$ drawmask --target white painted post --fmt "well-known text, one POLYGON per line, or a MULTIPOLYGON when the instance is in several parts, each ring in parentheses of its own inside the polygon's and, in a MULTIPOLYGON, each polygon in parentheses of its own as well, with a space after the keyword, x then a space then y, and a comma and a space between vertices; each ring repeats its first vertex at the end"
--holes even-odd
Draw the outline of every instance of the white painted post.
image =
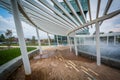
POLYGON ((93 36, 94 40, 94 46, 96 41, 95 39, 95 35, 93 36))
POLYGON ((85 45, 85 37, 83 37, 83 45, 85 45))
POLYGON ((36 31, 38 39, 38 43, 39 49, 40 54, 42 54, 42 50, 40 38, 38 28, 36 26, 36 31))
POLYGON ((62 43, 63 39, 62 41, 62 35, 61 38, 61 46, 63 42, 62 43))
POLYGON ((67 36, 68 45, 70 49, 70 53, 71 51, 71 46, 69 36, 67 36))
POLYGON ((116 35, 114 35, 114 45, 116 45, 116 35))
POLYGON ((49 34, 47 33, 48 38, 48 42, 49 46, 51 45, 50 42, 49 34))
POLYGON ((57 46, 59 46, 58 37, 56 34, 57 42, 57 46))
POLYGON ((79 45, 81 45, 81 37, 79 37, 79 45))
POLYGON ((99 32, 100 34, 99 26, 99 22, 97 22, 96 25, 96 48, 97 60, 97 64, 98 66, 101 65, 101 61, 100 48, 100 36, 99 32))
POLYGON ((109 36, 107 36, 107 46, 109 41, 109 36))
POLYGON ((74 37, 74 41, 75 51, 76 56, 78 56, 77 44, 76 37, 74 37))
POLYGON ((24 64, 25 73, 26 75, 30 75, 31 73, 30 63, 29 60, 26 47, 24 36, 22 26, 20 19, 18 7, 17 2, 17 0, 11 0, 11 2, 13 14, 15 24, 18 37, 20 48, 22 56, 23 66, 24 64))

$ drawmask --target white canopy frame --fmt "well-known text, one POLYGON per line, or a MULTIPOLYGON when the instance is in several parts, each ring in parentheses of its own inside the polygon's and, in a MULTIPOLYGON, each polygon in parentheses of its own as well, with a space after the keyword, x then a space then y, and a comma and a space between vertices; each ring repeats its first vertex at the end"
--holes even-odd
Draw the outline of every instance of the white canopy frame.
MULTIPOLYGON (((0 6, 4 8, 9 11, 9 12, 13 14, 15 22, 17 34, 18 34, 20 47, 21 51, 23 57, 22 57, 24 65, 25 70, 25 74, 27 75, 31 74, 31 71, 28 57, 25 43, 24 39, 24 35, 22 30, 22 26, 20 20, 20 19, 41 30, 45 32, 50 33, 57 35, 70 36, 68 37, 73 36, 72 34, 76 31, 80 29, 81 30, 82 30, 89 26, 93 24, 96 24, 96 43, 97 61, 97 65, 99 65, 101 64, 100 55, 100 50, 99 37, 99 33, 100 29, 99 28, 101 24, 102 24, 104 20, 109 19, 119 14, 120 14, 120 9, 117 10, 108 14, 109 8, 112 7, 111 5, 113 1, 114 0, 108 0, 108 1, 103 14, 100 18, 99 16, 100 6, 101 0, 98 0, 96 16, 96 19, 92 20, 91 11, 90 4, 91 6, 90 0, 88 0, 88 8, 90 20, 88 22, 83 11, 81 4, 79 0, 75 0, 77 4, 81 14, 85 21, 85 23, 81 20, 75 10, 71 4, 68 0, 63 0, 69 8, 76 18, 75 20, 64 7, 56 0, 52 0, 53 4, 57 5, 58 8, 62 10, 63 13, 62 13, 58 10, 52 5, 47 1, 45 0, 0 0, 0 6), (64 12, 65 15, 63 15, 64 12), (20 27, 20 32, 19 30, 20 27), (12 9, 11 7, 12 5, 12 9), (17 24, 19 25, 16 25, 17 24)), ((76 45, 75 45, 76 55, 78 55, 77 50, 77 49, 76 45)), ((75 41, 74 39, 75 43, 76 44, 76 39, 75 41)), ((58 39, 57 42, 58 44, 58 39)), ((75 37, 73 38, 75 39, 75 37)), ((70 47, 71 49, 71 46, 70 47)))

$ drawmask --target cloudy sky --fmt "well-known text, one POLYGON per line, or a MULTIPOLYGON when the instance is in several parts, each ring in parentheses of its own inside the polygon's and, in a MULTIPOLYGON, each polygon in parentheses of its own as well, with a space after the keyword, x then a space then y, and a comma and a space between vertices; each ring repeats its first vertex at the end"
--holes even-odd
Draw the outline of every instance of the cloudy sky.
MULTIPOLYGON (((5 33, 6 29, 9 29, 13 31, 13 35, 16 37, 17 37, 14 23, 13 17, 9 12, 4 9, 0 7, 0 34, 5 33)), ((101 25, 100 30, 102 32, 108 33, 109 31, 120 32, 120 14, 118 15, 115 17, 114 17, 111 19, 104 21, 105 22, 101 25)), ((33 27, 29 25, 24 22, 22 22, 24 33, 25 38, 32 38, 32 36, 36 36, 36 29, 33 27)), ((113 0, 113 2, 110 8, 108 13, 110 13, 116 10, 120 9, 120 0, 113 0)), ((96 15, 95 12, 96 14, 97 3, 96 5, 97 1, 98 0, 89 0, 91 1, 91 5, 92 19, 95 19, 96 15)), ((101 4, 99 17, 102 16, 105 6, 107 2, 107 0, 101 0, 101 4)), ((47 38, 47 34, 41 31, 39 31, 40 37, 41 39, 46 38, 47 38)), ((95 30, 94 26, 93 28, 90 28, 90 33, 92 34, 95 30)), ((89 21, 89 17, 87 13, 87 18, 89 21)), ((53 39, 53 35, 49 35, 52 37, 53 39)), ((63 0, 59 0, 61 1, 63 0)))

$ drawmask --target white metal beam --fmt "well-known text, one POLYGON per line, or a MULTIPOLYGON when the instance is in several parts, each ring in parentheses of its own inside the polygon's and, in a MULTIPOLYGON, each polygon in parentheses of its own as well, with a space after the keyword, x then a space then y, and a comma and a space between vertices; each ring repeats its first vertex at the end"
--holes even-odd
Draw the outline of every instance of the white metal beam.
MULTIPOLYGON (((90 22, 92 19, 91 12, 90 1, 91 0, 88 0, 88 8, 89 16, 90 22)), ((92 28, 92 23, 91 26, 92 28)))
POLYGON ((87 20, 84 13, 81 5, 80 0, 76 0, 77 3, 79 8, 80 12, 82 15, 85 21, 86 23, 87 21, 87 20))
POLYGON ((91 13, 91 11, 90 0, 88 0, 88 8, 90 21, 92 20, 91 13))
POLYGON ((70 48, 70 53, 72 51, 71 44, 70 45, 70 40, 69 36, 67 36, 67 40, 69 48, 70 48))
POLYGON ((78 26, 80 26, 80 24, 67 12, 69 11, 66 11, 64 7, 60 4, 61 3, 56 0, 51 0, 54 4, 62 10, 66 15, 67 16, 78 26))
POLYGON ((58 36, 59 35, 56 35, 57 41, 57 47, 59 45, 58 36))
POLYGON ((116 45, 116 35, 114 35, 114 45, 116 45))
POLYGON ((109 36, 107 36, 107 47, 109 43, 109 36))
POLYGON ((104 11, 103 15, 106 15, 113 1, 114 0, 108 0, 107 4, 104 11))
POLYGON ((96 18, 98 18, 100 9, 101 0, 98 0, 97 9, 96 18))
POLYGON ((74 40, 75 52, 76 56, 78 56, 77 44, 77 41, 75 36, 74 35, 74 40))
MULTIPOLYGON (((114 0, 108 0, 107 4, 104 11, 103 16, 106 15, 113 1, 114 0)), ((100 23, 100 26, 103 22, 102 20, 100 23)))
MULTIPOLYGON (((25 0, 34 6, 40 9, 41 10, 54 18, 54 20, 57 20, 55 22, 59 23, 58 22, 65 27, 66 26, 70 26, 64 21, 62 21, 64 20, 53 13, 46 9, 45 8, 44 6, 33 0, 25 0)), ((51 20, 51 19, 50 18, 50 20, 51 20)))
MULTIPOLYGON (((101 65, 101 57, 100 54, 101 56, 100 51, 100 36, 99 32, 100 34, 99 26, 99 22, 96 22, 95 26, 96 30, 96 55, 97 65, 101 65)), ((96 16, 96 20, 98 18, 99 14, 100 7, 101 1, 102 0, 98 0, 97 9, 96 16)))
POLYGON ((26 2, 23 2, 24 7, 28 8, 29 10, 26 9, 26 13, 27 11, 31 13, 31 12, 35 14, 37 14, 49 19, 50 20, 51 20, 61 25, 66 26, 69 30, 70 28, 70 27, 62 24, 61 22, 57 21, 55 20, 57 19, 55 19, 51 16, 44 12, 39 9, 36 8, 32 6, 26 2), (32 11, 29 11, 30 10, 32 11))
POLYGON ((58 15, 67 22, 67 24, 71 26, 73 28, 77 26, 65 16, 61 13, 55 8, 49 4, 46 0, 39 0, 40 2, 44 4, 44 5, 50 9, 55 13, 58 15))
POLYGON ((54 21, 47 18, 41 15, 36 13, 37 12, 33 12, 29 9, 26 9, 28 14, 30 18, 34 18, 38 20, 41 18, 42 19, 49 22, 55 24, 53 25, 59 26, 66 29, 69 29, 71 27, 64 27, 67 25, 63 25, 54 21))
POLYGON ((84 24, 79 27, 72 30, 67 33, 67 35, 68 35, 73 32, 82 28, 86 26, 88 26, 97 22, 103 21, 107 19, 111 18, 119 14, 120 14, 120 10, 117 10, 113 12, 98 18, 84 24))
POLYGON ((62 44, 62 35, 61 37, 61 46, 62 44))
POLYGON ((50 42, 50 37, 48 33, 47 34, 48 38, 48 42, 49 46, 51 45, 50 42))
POLYGON ((80 18, 77 14, 76 12, 69 1, 68 0, 64 0, 64 1, 68 6, 69 8, 75 16, 77 20, 78 20, 80 24, 84 24, 83 23, 80 18))
POLYGON ((99 28, 99 24, 100 23, 96 22, 96 59, 97 57, 96 61, 97 59, 97 64, 98 66, 101 65, 101 60, 100 47, 100 33, 99 35, 100 31, 99 28))
POLYGON ((23 64, 24 64, 25 72, 26 75, 30 75, 31 73, 30 63, 29 60, 26 47, 24 36, 21 22, 19 17, 19 13, 18 9, 17 0, 11 0, 11 2, 13 14, 15 24, 18 37, 19 41, 20 48, 22 56, 23 64))

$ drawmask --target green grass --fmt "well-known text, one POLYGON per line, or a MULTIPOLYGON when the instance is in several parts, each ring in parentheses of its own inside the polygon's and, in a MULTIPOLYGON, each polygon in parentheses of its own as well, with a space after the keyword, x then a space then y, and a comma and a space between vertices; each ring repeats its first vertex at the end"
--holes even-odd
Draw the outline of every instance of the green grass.
MULTIPOLYGON (((20 50, 19 48, 10 48, 12 49, 4 50, 0 50, 0 65, 1 65, 17 57, 21 55, 20 50)), ((37 48, 29 47, 27 47, 27 50, 28 52, 33 50, 37 48)))
MULTIPOLYGON (((38 46, 38 44, 27 44, 26 42, 26 46, 38 46)), ((11 46, 19 46, 19 44, 11 44, 11 46)), ((40 44, 43 46, 48 46, 50 44, 40 44)), ((0 46, 8 46, 5 44, 0 44, 0 46)), ((54 45, 54 43, 51 43, 51 45, 54 45)))

